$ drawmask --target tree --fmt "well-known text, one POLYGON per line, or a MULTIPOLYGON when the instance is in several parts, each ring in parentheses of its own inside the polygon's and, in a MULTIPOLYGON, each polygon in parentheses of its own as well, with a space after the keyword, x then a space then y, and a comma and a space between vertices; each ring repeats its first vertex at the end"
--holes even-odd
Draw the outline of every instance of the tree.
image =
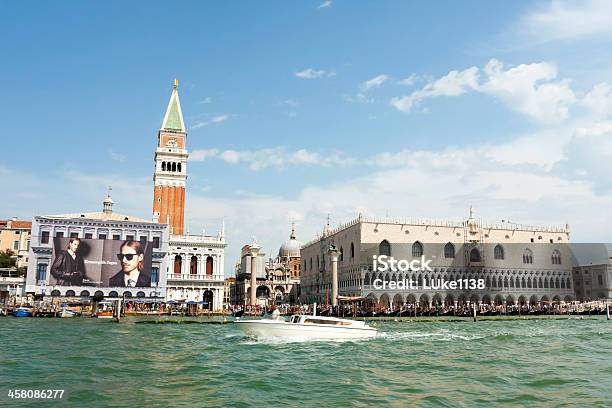
POLYGON ((14 268, 16 265, 17 260, 14 256, 14 252, 8 249, 4 251, 0 251, 0 268, 14 268))

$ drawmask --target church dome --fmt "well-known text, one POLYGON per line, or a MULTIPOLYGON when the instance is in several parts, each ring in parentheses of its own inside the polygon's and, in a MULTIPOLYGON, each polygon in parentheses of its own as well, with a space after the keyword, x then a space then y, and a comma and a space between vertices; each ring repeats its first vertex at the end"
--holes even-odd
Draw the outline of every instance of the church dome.
POLYGON ((300 257, 301 243, 296 240, 294 228, 292 225, 292 231, 289 240, 282 244, 281 248, 280 246, 278 257, 285 257, 289 258, 300 257))

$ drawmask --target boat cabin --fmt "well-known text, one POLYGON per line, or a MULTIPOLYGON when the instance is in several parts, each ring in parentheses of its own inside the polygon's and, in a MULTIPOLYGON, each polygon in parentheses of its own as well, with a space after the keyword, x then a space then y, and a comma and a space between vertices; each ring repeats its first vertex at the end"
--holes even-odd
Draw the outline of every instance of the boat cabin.
POLYGON ((294 315, 289 318, 289 323, 299 324, 306 325, 318 325, 337 326, 358 327, 362 327, 366 324, 362 321, 339 319, 340 318, 322 316, 302 315, 294 315))

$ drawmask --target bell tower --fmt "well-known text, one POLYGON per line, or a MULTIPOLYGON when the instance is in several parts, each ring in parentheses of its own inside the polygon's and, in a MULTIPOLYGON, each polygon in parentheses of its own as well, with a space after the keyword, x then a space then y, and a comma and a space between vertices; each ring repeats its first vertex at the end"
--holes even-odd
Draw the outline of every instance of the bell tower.
POLYGON ((187 134, 184 122, 178 94, 178 81, 175 78, 172 92, 162 124, 158 134, 158 145, 155 152, 154 194, 153 213, 153 222, 168 223, 171 234, 180 235, 184 234, 184 216, 185 190, 187 175, 187 165, 188 153, 186 149, 186 142, 187 134))

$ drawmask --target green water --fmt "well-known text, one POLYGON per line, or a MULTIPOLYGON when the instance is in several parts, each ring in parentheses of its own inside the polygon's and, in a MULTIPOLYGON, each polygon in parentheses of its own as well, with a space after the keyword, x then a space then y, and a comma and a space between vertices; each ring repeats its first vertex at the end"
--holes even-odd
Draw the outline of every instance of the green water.
POLYGON ((66 395, 56 406, 289 406, 315 407, 338 406, 515 406, 556 406, 561 405, 612 406, 612 323, 605 320, 555 320, 464 322, 373 322, 383 334, 376 339, 354 342, 260 342, 244 337, 234 325, 184 324, 136 324, 137 319, 127 319, 120 324, 88 318, 67 319, 0 318, 0 338, 2 346, 0 357, 0 405, 39 406, 39 402, 9 401, 6 396, 9 389, 65 389, 66 395))

